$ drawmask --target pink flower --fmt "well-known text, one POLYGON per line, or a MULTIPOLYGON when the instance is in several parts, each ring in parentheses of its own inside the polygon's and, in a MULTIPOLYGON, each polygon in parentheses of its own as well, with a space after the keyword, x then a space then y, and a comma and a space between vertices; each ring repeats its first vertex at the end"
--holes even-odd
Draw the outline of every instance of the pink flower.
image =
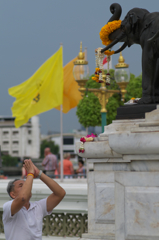
POLYGON ((85 142, 86 142, 85 138, 83 137, 79 140, 84 143, 85 142))
POLYGON ((97 135, 92 133, 91 136, 92 137, 94 138, 98 136, 97 135))
POLYGON ((87 135, 86 138, 92 137, 91 136, 91 135, 87 135))
POLYGON ((84 153, 85 149, 79 149, 79 154, 80 152, 84 153))
POLYGON ((92 133, 91 135, 87 135, 86 138, 92 137, 94 137, 92 138, 97 137, 97 135, 92 133))

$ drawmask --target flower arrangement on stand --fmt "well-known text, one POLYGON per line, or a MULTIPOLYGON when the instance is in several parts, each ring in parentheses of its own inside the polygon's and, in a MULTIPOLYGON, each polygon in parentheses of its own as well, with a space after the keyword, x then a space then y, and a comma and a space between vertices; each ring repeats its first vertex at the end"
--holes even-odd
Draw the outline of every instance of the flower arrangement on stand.
POLYGON ((105 85, 110 85, 110 78, 109 69, 110 55, 112 54, 109 54, 110 50, 104 52, 108 52, 107 55, 108 68, 107 69, 106 79, 104 79, 105 73, 104 75, 103 62, 104 55, 105 53, 101 53, 101 49, 103 48, 99 48, 95 50, 96 65, 95 72, 95 77, 92 77, 92 81, 93 80, 99 83, 105 82, 107 84, 105 85))
POLYGON ((83 153, 84 153, 85 149, 84 148, 84 144, 85 142, 89 142, 94 141, 94 138, 98 136, 97 135, 92 133, 91 135, 86 135, 88 136, 83 137, 80 139, 81 143, 79 150, 79 154, 80 152, 83 153))

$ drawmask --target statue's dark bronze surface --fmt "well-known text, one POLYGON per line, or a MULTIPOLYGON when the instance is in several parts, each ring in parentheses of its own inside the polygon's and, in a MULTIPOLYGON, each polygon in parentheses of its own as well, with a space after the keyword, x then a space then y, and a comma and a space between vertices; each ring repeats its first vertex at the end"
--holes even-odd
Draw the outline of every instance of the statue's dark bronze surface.
MULTIPOLYGON (((118 42, 124 42, 123 46, 118 50, 114 52, 117 53, 124 49, 127 45, 129 47, 133 44, 140 44, 142 48, 142 98, 137 103, 144 104, 159 103, 159 12, 151 13, 145 9, 137 8, 132 8, 127 14, 121 24, 121 27, 110 34, 109 38, 114 41, 101 51, 107 50, 118 42)), ((115 20, 119 20, 121 13, 121 5, 115 3, 110 6, 110 10, 113 15, 108 22, 115 20)))

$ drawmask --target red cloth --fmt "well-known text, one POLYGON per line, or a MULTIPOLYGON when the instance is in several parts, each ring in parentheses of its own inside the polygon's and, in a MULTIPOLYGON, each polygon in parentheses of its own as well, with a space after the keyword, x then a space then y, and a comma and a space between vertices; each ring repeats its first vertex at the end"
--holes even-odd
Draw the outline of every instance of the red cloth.
POLYGON ((103 60, 103 65, 107 63, 107 58, 106 56, 103 60))
MULTIPOLYGON (((71 161, 67 159, 64 159, 63 162, 63 174, 66 175, 72 175, 71 168, 72 167, 73 169, 73 165, 71 161)), ((61 162, 59 162, 59 167, 61 167, 61 162)))

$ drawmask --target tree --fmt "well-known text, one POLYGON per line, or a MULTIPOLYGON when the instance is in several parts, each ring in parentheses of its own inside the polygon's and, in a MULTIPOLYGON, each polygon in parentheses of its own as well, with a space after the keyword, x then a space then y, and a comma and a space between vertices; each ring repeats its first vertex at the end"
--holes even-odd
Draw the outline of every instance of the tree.
POLYGON ((141 98, 142 96, 142 74, 141 74, 137 77, 136 78, 134 74, 130 74, 130 80, 128 84, 126 89, 127 91, 127 92, 125 96, 125 100, 126 102, 130 100, 132 98, 141 98))
POLYGON ((101 106, 99 100, 93 93, 89 92, 87 92, 85 96, 80 101, 77 107, 76 115, 78 116, 79 121, 85 128, 91 126, 95 127, 96 126, 100 126, 101 124, 101 112, 100 114, 101 106))
POLYGON ((57 154, 59 153, 59 146, 54 143, 54 141, 49 140, 51 141, 44 140, 41 142, 40 151, 40 156, 41 154, 40 158, 44 158, 44 149, 48 147, 49 149, 50 147, 51 152, 56 155, 57 154))
POLYGON ((117 108, 123 105, 123 102, 121 100, 121 95, 117 93, 115 94, 113 94, 113 96, 109 98, 108 102, 106 106, 107 112, 107 124, 108 126, 111 122, 112 124, 112 121, 116 119, 117 112, 117 108))
POLYGON ((8 167, 13 166, 11 167, 16 166, 17 166, 18 162, 18 157, 13 157, 9 155, 3 155, 2 158, 2 166, 7 166, 8 167))

